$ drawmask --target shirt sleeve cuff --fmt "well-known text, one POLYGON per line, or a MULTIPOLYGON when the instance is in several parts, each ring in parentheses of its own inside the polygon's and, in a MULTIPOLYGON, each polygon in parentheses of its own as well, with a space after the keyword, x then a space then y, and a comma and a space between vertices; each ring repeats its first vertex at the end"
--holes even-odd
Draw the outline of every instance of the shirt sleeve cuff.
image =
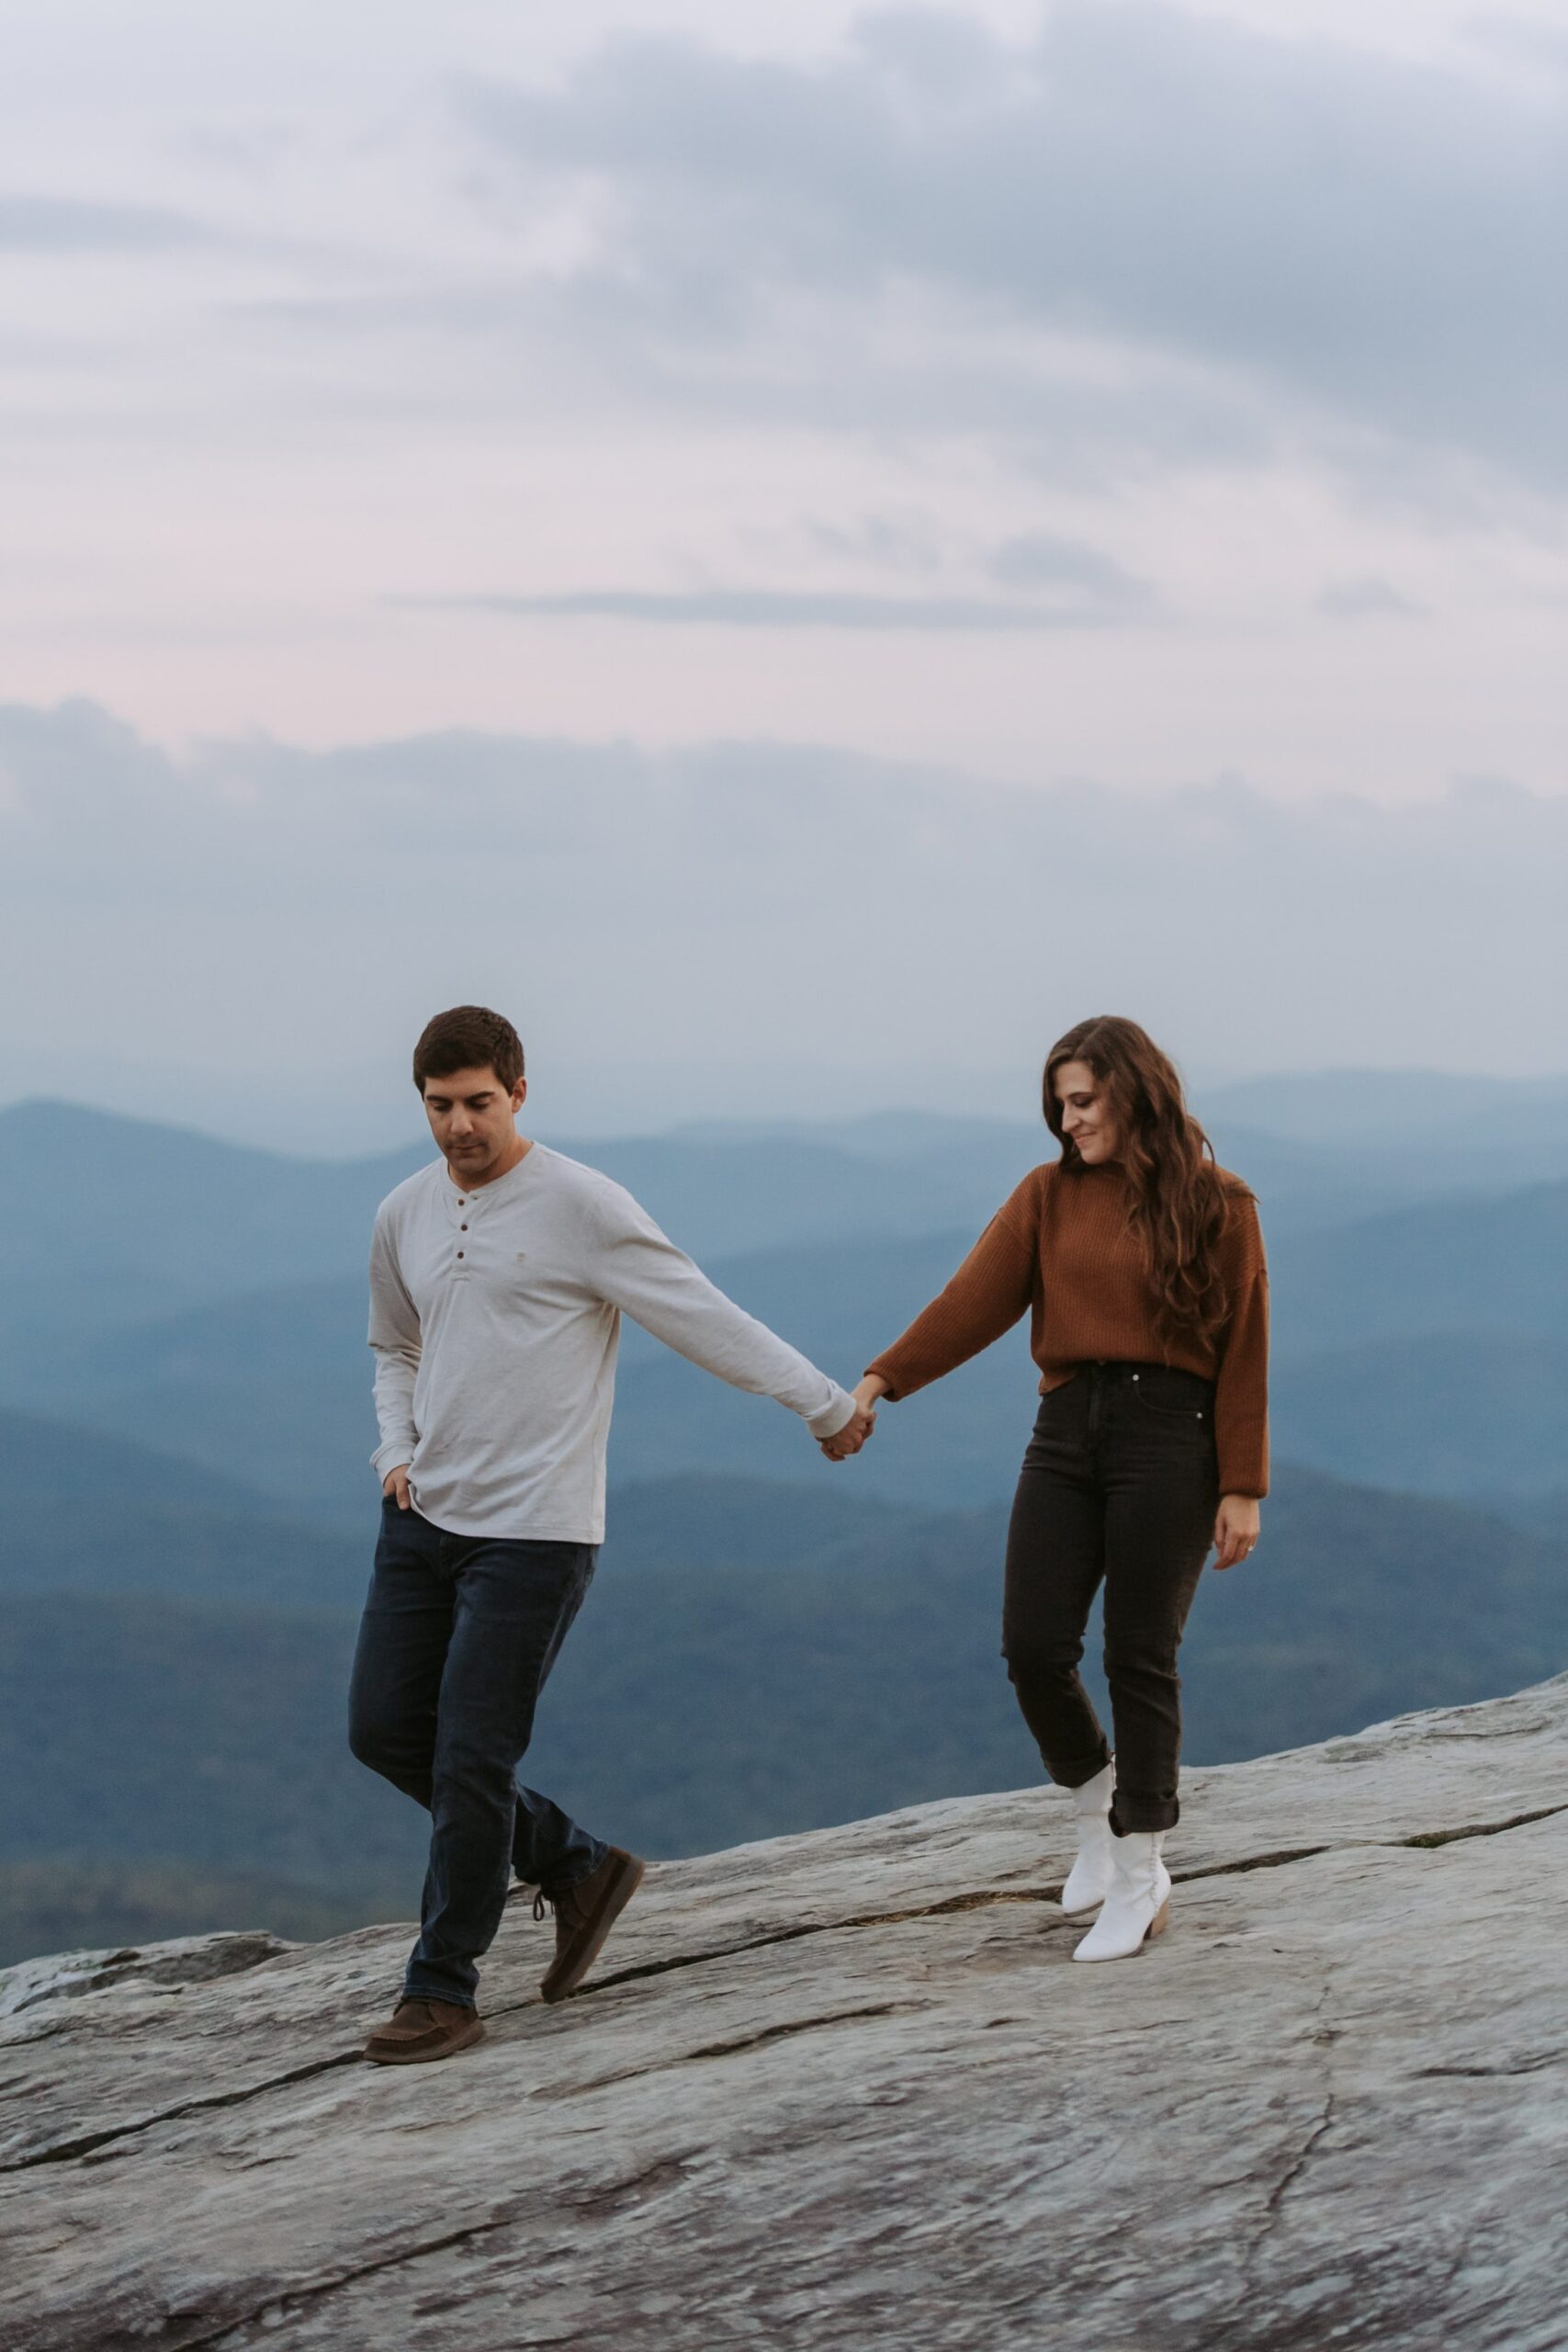
POLYGON ((831 1438, 848 1424, 858 1409, 853 1396, 834 1384, 830 1401, 807 1419, 807 1425, 812 1435, 819 1441, 831 1438))
POLYGON ((393 1468, 412 1462, 417 1441, 411 1437, 406 1439, 396 1439, 383 1443, 371 1455, 370 1462, 378 1476, 384 1480, 389 1472, 393 1468))

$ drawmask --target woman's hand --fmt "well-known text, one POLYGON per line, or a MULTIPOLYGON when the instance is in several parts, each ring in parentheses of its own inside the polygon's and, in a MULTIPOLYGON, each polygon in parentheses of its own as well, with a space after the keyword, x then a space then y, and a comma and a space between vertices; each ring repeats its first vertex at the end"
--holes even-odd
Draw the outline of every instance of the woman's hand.
POLYGON ((1216 1569, 1225 1570, 1247 1557, 1258 1544, 1260 1527, 1260 1507, 1257 1498, 1231 1495, 1221 1498, 1213 1537, 1216 1569))
POLYGON ((867 1375, 852 1393, 857 1408, 855 1417, 831 1438, 821 1442, 821 1449, 829 1461, 841 1461, 859 1452, 874 1429, 876 1403, 885 1393, 886 1384, 876 1376, 867 1375))
POLYGON ((822 1453, 832 1462, 842 1461, 859 1453, 874 1430, 875 1421, 874 1412, 858 1408, 852 1419, 832 1436, 819 1442, 822 1453))

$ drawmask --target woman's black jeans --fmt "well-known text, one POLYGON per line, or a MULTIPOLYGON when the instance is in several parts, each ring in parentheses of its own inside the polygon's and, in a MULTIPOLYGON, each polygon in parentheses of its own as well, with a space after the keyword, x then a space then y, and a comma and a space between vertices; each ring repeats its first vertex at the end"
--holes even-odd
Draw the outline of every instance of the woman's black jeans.
POLYGON ((1177 1822, 1180 1714, 1177 1656, 1186 1619, 1212 1540, 1218 1500, 1212 1383, 1188 1372, 1143 1363, 1093 1363, 1044 1396, 1022 1467, 1009 1532, 1002 1649, 1021 1710, 1052 1779, 1071 1789, 1093 1779, 1111 1753, 1077 1671, 1095 1591, 1104 1582, 1104 1662, 1111 1699, 1116 1763, 1113 1825, 1119 1832, 1166 1830, 1177 1822))

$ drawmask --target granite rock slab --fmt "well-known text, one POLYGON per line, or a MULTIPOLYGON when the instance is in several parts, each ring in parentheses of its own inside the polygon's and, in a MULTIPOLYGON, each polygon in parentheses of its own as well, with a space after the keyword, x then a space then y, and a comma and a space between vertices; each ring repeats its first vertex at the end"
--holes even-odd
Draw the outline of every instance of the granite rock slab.
POLYGON ((515 1899, 484 1973, 487 2041, 441 2067, 370 2068, 358 2045, 393 1999, 412 1930, 406 1923, 303 1947, 246 1933, 28 1963, 0 1976, 0 2341, 9 2352, 489 2351, 567 2346, 867 2352, 1020 2345, 1086 2352, 1562 2352, 1568 2324, 1568 1676, 1506 1700, 1403 1718, 1350 1738, 1186 1777, 1183 1820, 1166 1849, 1177 1883, 1171 1931, 1134 1962, 1086 1969, 1056 1901, 1072 1849, 1067 1802, 1045 1788, 947 1803, 653 1869, 581 1994, 555 2009, 537 1997, 551 1937, 515 1899))

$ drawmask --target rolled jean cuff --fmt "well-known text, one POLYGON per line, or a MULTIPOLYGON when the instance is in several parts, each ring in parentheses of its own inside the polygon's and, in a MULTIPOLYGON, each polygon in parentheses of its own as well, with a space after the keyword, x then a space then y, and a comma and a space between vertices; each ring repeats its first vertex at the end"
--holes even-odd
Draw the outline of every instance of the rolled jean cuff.
POLYGON ((471 2011, 477 2010, 477 2002, 473 1995, 457 1989, 448 1982, 416 1968, 412 1968, 405 1976, 402 1999, 437 2001, 471 2011))
POLYGON ((1104 1742, 1093 1760, 1078 1760, 1069 1767, 1046 1765, 1054 1783, 1069 1791, 1077 1790, 1098 1778, 1112 1762, 1112 1750, 1104 1742))
POLYGON ((1098 1749, 1085 1751, 1076 1756, 1046 1755, 1043 1747, 1040 1750, 1042 1766, 1053 1783, 1069 1791, 1078 1788, 1098 1776, 1113 1760, 1111 1748, 1102 1735, 1098 1749))
POLYGON ((609 1858, 611 1848, 606 1841, 595 1841, 595 1856, 583 1870, 570 1880, 556 1880, 541 1890, 547 1897, 567 1892, 571 1888, 581 1884, 598 1871, 609 1858))
POLYGON ((1114 1835, 1163 1833, 1176 1826, 1179 1817, 1179 1805, 1175 1798, 1141 1799, 1131 1797, 1119 1789, 1114 1793, 1111 1814, 1111 1826, 1114 1835))

